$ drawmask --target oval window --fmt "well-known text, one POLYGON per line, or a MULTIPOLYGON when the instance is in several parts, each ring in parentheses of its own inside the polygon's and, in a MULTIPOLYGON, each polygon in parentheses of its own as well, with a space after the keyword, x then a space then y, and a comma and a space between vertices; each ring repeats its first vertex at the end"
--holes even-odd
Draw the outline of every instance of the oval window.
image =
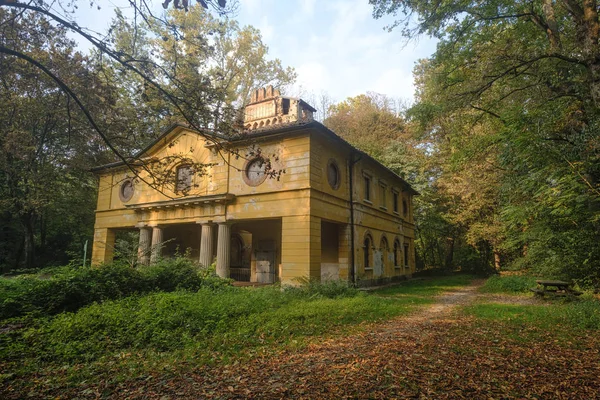
POLYGON ((340 182, 340 172, 337 164, 335 160, 331 159, 330 159, 328 163, 327 170, 327 177, 329 185, 334 189, 334 190, 339 188, 340 182))
POLYGON ((248 185, 253 186, 257 186, 261 184, 266 178, 266 163, 264 159, 260 158, 255 158, 255 159, 248 161, 244 171, 244 180, 248 185))
POLYGON ((135 190, 133 181, 130 179, 126 179, 121 185, 120 187, 119 194, 121 201, 125 202, 129 201, 132 197, 134 193, 135 190))

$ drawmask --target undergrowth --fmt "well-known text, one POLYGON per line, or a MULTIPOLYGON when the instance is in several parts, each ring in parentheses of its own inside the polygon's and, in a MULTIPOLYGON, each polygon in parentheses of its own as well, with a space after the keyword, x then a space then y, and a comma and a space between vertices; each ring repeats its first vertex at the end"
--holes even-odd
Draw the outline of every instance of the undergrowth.
POLYGON ((536 278, 531 276, 523 275, 514 275, 504 276, 494 275, 487 279, 484 285, 480 289, 480 291, 488 293, 530 293, 529 289, 536 286, 536 278))
POLYGON ((136 268, 119 264, 105 265, 95 268, 74 268, 69 266, 41 272, 35 275, 22 275, 10 278, 0 278, 0 320, 31 314, 40 316, 51 315, 67 311, 72 312, 86 305, 94 303, 157 291, 168 292, 178 290, 196 291, 202 287, 217 287, 230 285, 230 281, 217 277, 212 268, 200 268, 191 260, 184 258, 165 259, 152 266, 143 266, 136 268))
POLYGON ((189 291, 157 292, 90 304, 76 311, 33 318, 20 326, 12 320, 13 327, 0 333, 0 362, 10 373, 6 379, 19 379, 19 385, 30 386, 27 376, 42 371, 55 379, 69 379, 75 381, 93 380, 108 374, 113 379, 126 379, 153 370, 191 363, 198 365, 226 362, 239 359, 259 351, 275 351, 283 346, 302 346, 308 338, 342 332, 346 329, 359 329, 362 323, 387 319, 410 312, 418 305, 433 301, 430 297, 469 279, 444 278, 430 281, 431 289, 425 281, 408 282, 399 286, 369 293, 352 288, 341 282, 310 283, 294 288, 274 286, 254 288, 224 286, 217 288, 200 287, 196 292, 189 291), (57 368, 64 372, 57 375, 53 371, 57 368))
POLYGON ((575 330, 600 330, 600 301, 589 298, 568 302, 557 302, 527 305, 487 303, 476 304, 465 308, 466 312, 478 318, 506 322, 516 326, 523 325, 531 325, 544 330, 558 333, 563 330, 566 335, 575 330))

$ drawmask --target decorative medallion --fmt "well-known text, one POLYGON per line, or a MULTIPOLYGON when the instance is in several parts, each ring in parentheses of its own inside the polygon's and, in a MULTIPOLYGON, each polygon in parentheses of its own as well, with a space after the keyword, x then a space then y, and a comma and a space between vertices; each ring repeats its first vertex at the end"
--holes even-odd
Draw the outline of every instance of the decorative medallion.
POLYGON ((132 197, 135 191, 134 183, 133 180, 129 178, 122 182, 122 183, 120 187, 119 194, 120 200, 123 202, 128 202, 132 197))
POLYGON ((243 178, 246 184, 250 186, 257 186, 263 183, 267 176, 266 171, 266 162, 261 158, 255 158, 248 161, 245 166, 243 173, 243 178))
POLYGON ((337 162, 333 159, 329 159, 327 167, 327 179, 330 186, 335 190, 339 189, 341 179, 340 172, 337 162))

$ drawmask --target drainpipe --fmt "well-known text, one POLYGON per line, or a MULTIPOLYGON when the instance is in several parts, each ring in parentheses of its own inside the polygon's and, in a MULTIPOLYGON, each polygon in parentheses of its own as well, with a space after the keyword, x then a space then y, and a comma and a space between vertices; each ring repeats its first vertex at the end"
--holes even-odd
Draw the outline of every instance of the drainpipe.
POLYGON ((350 243, 351 250, 350 263, 350 274, 352 283, 355 287, 357 283, 355 260, 355 237, 354 214, 353 189, 353 173, 354 165, 360 161, 362 157, 362 154, 358 159, 354 160, 354 155, 353 151, 350 155, 349 166, 349 170, 350 210, 350 243))

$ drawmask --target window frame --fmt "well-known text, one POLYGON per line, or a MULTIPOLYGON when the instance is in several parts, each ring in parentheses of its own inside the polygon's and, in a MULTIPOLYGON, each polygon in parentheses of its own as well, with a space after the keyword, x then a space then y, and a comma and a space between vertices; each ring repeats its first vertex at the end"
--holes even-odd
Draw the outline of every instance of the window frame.
POLYGON ((394 254, 394 267, 397 269, 401 268, 403 266, 399 264, 398 261, 400 261, 401 255, 398 253, 401 252, 401 248, 400 243, 398 239, 397 238, 394 242, 394 246, 393 250, 394 254))
POLYGON ((184 163, 186 164, 181 164, 177 166, 175 173, 175 188, 174 192, 177 194, 187 194, 192 189, 193 185, 193 180, 194 172, 190 163, 184 163), (181 183, 180 180, 180 171, 183 171, 185 169, 189 170, 186 178, 186 182, 183 182, 187 186, 184 188, 180 187, 181 183), (189 179, 189 183, 187 182, 189 179))
POLYGON ((326 170, 326 175, 329 186, 334 190, 335 190, 339 189, 341 182, 341 171, 337 162, 335 159, 332 158, 328 160, 326 170), (329 170, 332 166, 335 168, 336 172, 336 182, 332 183, 330 179, 329 170))
POLYGON ((400 192, 396 189, 392 189, 392 203, 393 201, 392 209, 394 214, 399 215, 399 204, 400 192))
POLYGON ((363 201, 369 204, 373 204, 372 201, 372 186, 373 176, 370 172, 366 171, 363 171, 363 201))
POLYGON ((266 169, 267 163, 263 158, 259 157, 255 157, 246 161, 244 167, 242 171, 242 177, 244 181, 248 186, 255 187, 260 186, 266 179, 268 174, 264 170, 261 177, 256 180, 252 180, 249 175, 249 170, 253 163, 261 160, 266 169))
POLYGON ((372 265, 373 263, 371 260, 373 253, 372 249, 373 247, 373 241, 372 237, 368 234, 364 237, 363 244, 363 267, 365 271, 372 271, 374 266, 372 265))
POLYGON ((387 203, 387 188, 388 186, 386 182, 380 179, 379 181, 380 205, 379 204, 380 209, 387 211, 388 210, 387 203))
POLYGON ((118 191, 121 202, 125 203, 131 200, 133 196, 135 193, 135 183, 133 179, 131 178, 127 178, 123 180, 119 186, 119 190, 118 191), (127 184, 131 186, 131 193, 127 195, 123 192, 127 184))

